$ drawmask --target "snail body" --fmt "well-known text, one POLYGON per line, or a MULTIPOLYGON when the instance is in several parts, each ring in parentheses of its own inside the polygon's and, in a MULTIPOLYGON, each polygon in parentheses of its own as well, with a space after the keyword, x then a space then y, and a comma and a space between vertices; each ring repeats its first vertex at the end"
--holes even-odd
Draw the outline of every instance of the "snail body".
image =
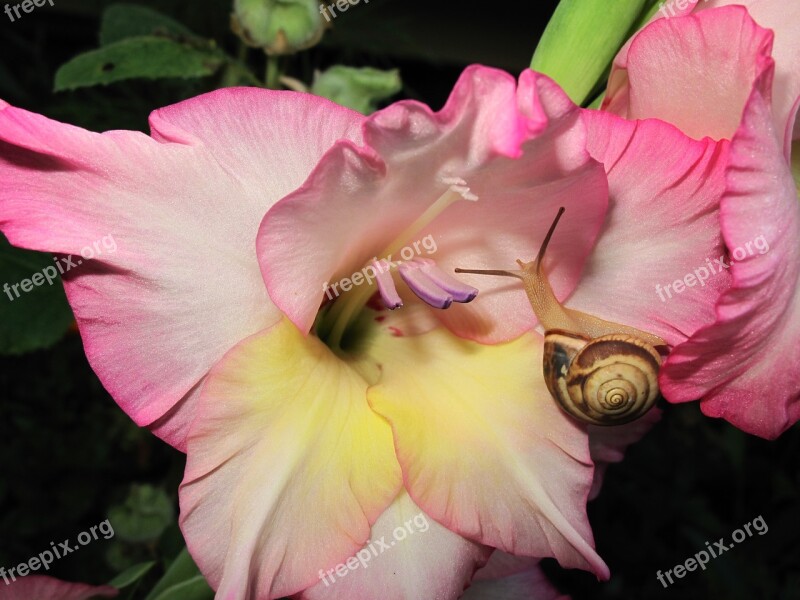
POLYGON ((658 374, 661 364, 661 357, 655 346, 666 346, 664 341, 653 334, 564 307, 557 300, 542 267, 544 254, 564 209, 562 207, 548 232, 535 260, 529 264, 518 260, 521 270, 516 271, 456 269, 456 272, 515 277, 521 279, 534 312, 545 331, 543 374, 549 392, 563 410, 572 417, 586 424, 599 425, 621 425, 641 417, 653 407, 659 397, 658 374))

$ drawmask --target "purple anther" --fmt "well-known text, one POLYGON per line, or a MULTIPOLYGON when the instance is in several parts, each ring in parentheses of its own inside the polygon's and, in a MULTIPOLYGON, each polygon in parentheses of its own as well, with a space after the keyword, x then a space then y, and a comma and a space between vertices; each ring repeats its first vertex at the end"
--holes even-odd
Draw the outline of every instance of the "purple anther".
POLYGON ((421 270, 422 265, 416 262, 411 262, 400 265, 399 270, 400 276, 414 293, 421 299, 428 304, 436 308, 445 309, 449 307, 453 301, 453 297, 439 286, 421 270))
POLYGON ((389 264, 386 260, 372 261, 372 263, 375 273, 375 280, 382 300, 387 309, 394 310, 404 305, 398 293, 391 273, 391 268, 389 264))
POLYGON ((434 283, 452 296, 455 302, 464 303, 469 303, 478 295, 479 291, 475 288, 464 283, 452 277, 438 268, 434 260, 425 258, 419 258, 414 261, 420 263, 420 270, 431 279, 434 283))

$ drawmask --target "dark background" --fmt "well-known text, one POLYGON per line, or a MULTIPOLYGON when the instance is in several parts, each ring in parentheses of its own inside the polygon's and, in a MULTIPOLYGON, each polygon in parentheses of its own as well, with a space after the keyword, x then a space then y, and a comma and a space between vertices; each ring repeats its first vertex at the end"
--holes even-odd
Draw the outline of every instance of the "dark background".
MULTIPOLYGON (((701 415, 697 404, 667 407, 663 419, 642 442, 630 449, 624 463, 610 467, 602 494, 589 509, 599 552, 612 568, 611 581, 598 584, 589 573, 562 570, 552 560, 545 561, 546 570, 575 600, 675 598, 702 599, 800 598, 800 551, 798 544, 800 433, 796 427, 774 442, 763 441, 701 415), (656 570, 668 570, 718 540, 761 514, 769 527, 767 534, 750 538, 665 591, 656 579, 656 570)), ((124 502, 134 484, 149 484, 165 493, 177 511, 177 486, 182 476, 183 456, 131 423, 107 395, 86 363, 78 335, 73 331, 53 348, 19 357, 0 357, 0 565, 8 568, 107 519, 110 509, 124 502)), ((526 67, 556 2, 455 2, 451 0, 373 0, 339 17, 321 45, 293 59, 291 74, 308 81, 313 70, 337 63, 400 69, 405 86, 400 97, 417 98, 439 109, 464 65, 475 62, 501 67, 515 74, 526 67)), ((215 80, 133 82, 60 94, 52 93, 54 70, 75 55, 97 47, 97 32, 104 1, 57 0, 12 23, 0 12, 0 97, 15 105, 94 130, 146 128, 146 116, 153 109, 213 88, 215 80)), ((173 557, 182 544, 173 515, 156 541, 98 540, 53 565, 50 574, 74 581, 105 583, 123 566, 150 558, 163 561, 173 557)), ((138 2, 165 12, 233 51, 237 42, 228 29, 230 2, 221 0, 138 2)), ((256 64, 264 59, 252 50, 249 59, 256 64)))

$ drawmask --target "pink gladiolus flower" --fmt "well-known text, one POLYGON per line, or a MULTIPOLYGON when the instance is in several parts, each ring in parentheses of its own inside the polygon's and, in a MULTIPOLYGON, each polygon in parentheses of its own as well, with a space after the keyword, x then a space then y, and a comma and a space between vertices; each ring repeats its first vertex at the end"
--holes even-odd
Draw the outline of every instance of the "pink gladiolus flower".
POLYGON ((673 403, 702 399, 702 411, 709 416, 722 417, 743 430, 767 438, 775 438, 800 418, 800 206, 790 161, 800 95, 800 44, 796 35, 800 20, 800 3, 778 0, 736 1, 746 6, 715 8, 732 2, 705 2, 686 8, 687 17, 659 19, 637 35, 618 57, 605 108, 633 117, 657 117, 674 123, 690 135, 732 139, 724 196, 721 202, 721 226, 731 264, 732 284, 718 300, 715 320, 674 350, 662 371, 662 391, 673 403))
POLYGON ((800 20, 800 4, 791 0, 702 0, 685 3, 669 2, 653 17, 659 24, 633 37, 616 57, 604 104, 607 110, 633 118, 660 118, 671 122, 693 137, 732 138, 741 121, 744 104, 762 67, 759 57, 771 55, 776 65, 775 70, 772 108, 775 127, 788 152, 792 139, 798 136, 793 130, 800 96, 800 73, 796 67, 800 58, 800 41, 796 35, 800 20), (747 18, 740 7, 724 11, 709 10, 730 5, 743 5, 757 25, 747 18), (700 19, 673 18, 697 14, 700 19), (773 30, 766 33, 757 26, 773 30))
POLYGON ((118 596, 118 590, 110 586, 94 586, 78 583, 71 583, 45 576, 28 575, 8 584, 0 583, 0 600, 89 600, 101 598, 112 598, 118 596))
POLYGON ((713 318, 713 302, 726 279, 687 292, 683 302, 664 306, 652 290, 655 283, 681 278, 701 256, 721 251, 717 207, 724 183, 725 143, 696 142, 659 120, 631 123, 613 115, 581 112, 553 82, 528 70, 518 81, 497 70, 471 66, 459 80, 445 108, 437 114, 417 102, 400 102, 367 118, 308 95, 248 89, 225 89, 157 111, 151 116, 152 137, 130 132, 90 133, 5 105, 0 112, 0 227, 16 246, 73 255, 89 241, 113 233, 118 250, 67 272, 64 282, 92 365, 109 391, 131 417, 189 455, 181 494, 181 525, 192 555, 221 599, 262 599, 298 594, 302 598, 457 598, 494 549, 526 557, 555 556, 561 564, 608 577, 608 569, 596 553, 584 506, 594 478, 587 429, 562 413, 547 391, 541 370, 543 339, 523 291, 510 282, 451 276, 455 267, 504 268, 534 257, 559 205, 567 209, 544 262, 556 293, 571 308, 651 332, 675 347, 713 318), (383 277, 377 287, 355 279, 397 251, 406 265, 397 277, 383 277), (330 284, 346 280, 334 301, 324 303, 330 284), (419 257, 421 240, 435 240, 436 252, 419 257), (376 288, 387 305, 404 307, 392 312, 374 306, 376 288), (423 517, 430 526, 414 529, 415 517, 423 517))

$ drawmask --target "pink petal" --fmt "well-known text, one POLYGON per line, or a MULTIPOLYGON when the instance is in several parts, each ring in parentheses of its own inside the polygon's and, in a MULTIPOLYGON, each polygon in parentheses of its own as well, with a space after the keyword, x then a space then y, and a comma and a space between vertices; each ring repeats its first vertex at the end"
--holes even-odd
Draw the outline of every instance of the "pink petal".
POLYGON ((332 568, 333 572, 324 573, 324 579, 301 595, 300 600, 418 600, 422 598, 453 599, 459 598, 477 567, 486 563, 491 550, 464 539, 431 519, 403 492, 378 519, 372 529, 369 543, 352 558, 332 568))
POLYGON ((734 4, 744 5, 756 23, 765 28, 771 29, 775 35, 772 56, 776 64, 772 103, 772 112, 779 135, 784 135, 784 147, 787 154, 793 135, 793 128, 797 111, 797 103, 800 99, 800 71, 796 68, 800 61, 800 38, 797 34, 800 23, 800 3, 789 0, 712 0, 697 4, 696 10, 702 10, 734 4))
POLYGON ((0 111, 0 227, 16 246, 79 256, 81 249, 105 238, 114 241, 118 249, 66 273, 65 287, 81 330, 88 359, 109 392, 139 425, 150 425, 166 440, 182 450, 197 390, 210 367, 240 340, 276 322, 280 315, 267 296, 255 255, 255 233, 264 214, 274 202, 300 185, 324 151, 337 139, 355 132, 361 116, 311 96, 240 88, 220 90, 152 113, 153 139, 139 133, 116 131, 98 135, 5 105, 0 111))
POLYGON ((603 109, 631 119, 658 118, 674 124, 689 136, 699 139, 709 136, 715 139, 731 138, 736 130, 752 83, 772 49, 773 33, 756 25, 743 7, 733 6, 679 18, 659 19, 640 32, 616 61, 616 68, 626 70, 622 75, 617 71, 612 73, 603 109))
MULTIPOLYGON (((533 260, 559 208, 566 207, 566 213, 559 223, 558 234, 549 245, 548 256, 559 258, 547 262, 550 280, 558 299, 566 298, 577 283, 603 223, 608 201, 608 184, 600 166, 587 154, 588 135, 577 108, 556 84, 546 77, 527 71, 520 78, 520 91, 542 106, 548 116, 548 127, 535 139, 523 146, 523 159, 508 164, 507 168, 492 167, 492 177, 484 194, 480 185, 471 186, 486 202, 480 201, 473 205, 455 206, 447 219, 433 225, 430 230, 441 249, 436 256, 437 264, 446 272, 458 267, 476 269, 517 269, 516 259, 533 260), (488 238, 487 231, 497 232, 497 238, 488 238), (531 190, 532 179, 541 182, 531 190)), ((464 274, 459 278, 482 291, 471 304, 435 314, 447 327, 459 336, 485 343, 512 340, 536 325, 536 319, 518 281, 464 274)))
MULTIPOLYGON (((800 55, 800 38, 795 34, 800 23, 800 3, 782 0, 689 0, 688 3, 678 2, 661 2, 660 10, 654 14, 653 20, 686 15, 692 12, 732 5, 744 5, 757 24, 774 32, 772 55, 776 62, 775 90, 773 100, 773 113, 777 128, 785 127, 784 146, 787 156, 792 139, 797 139, 800 135, 795 119, 800 98, 800 74, 796 68, 800 55)), ((605 108, 616 114, 626 114, 629 98, 629 83, 627 71, 628 55, 635 35, 620 51, 615 59, 604 104, 605 108)))
MULTIPOLYGON (((630 90, 629 85, 630 83, 627 70, 631 46, 641 32, 641 30, 631 37, 623 46, 614 59, 603 103, 603 108, 615 114, 622 115, 627 114, 630 90)), ((659 3, 659 9, 651 18, 650 23, 665 18, 674 18, 689 15, 696 9, 706 5, 708 0, 702 0, 702 6, 698 7, 699 0, 676 0, 670 1, 666 0, 659 3)), ((734 4, 744 4, 749 0, 734 0, 734 4)))
POLYGON ((534 565, 537 565, 541 560, 523 556, 517 556, 498 550, 494 550, 488 562, 481 568, 477 570, 473 578, 473 582, 503 578, 528 570, 534 565))
POLYGON ((800 207, 793 178, 784 157, 780 130, 774 129, 770 109, 771 68, 767 68, 758 79, 747 106, 743 122, 732 143, 726 193, 722 201, 721 220, 724 237, 729 250, 753 250, 732 266, 733 286, 718 302, 716 323, 697 332, 688 342, 677 347, 662 370, 661 386, 667 399, 674 402, 684 402, 703 397, 702 409, 707 415, 724 418, 745 431, 770 439, 778 436, 800 418, 800 237, 800 207), (756 243, 769 249, 764 254, 754 249, 756 243), (766 244, 756 241, 761 235, 766 244))
MULTIPOLYGON (((602 221, 606 203, 606 182, 600 166, 588 156, 585 147, 586 135, 578 111, 554 83, 527 70, 518 85, 504 72, 477 66, 465 70, 447 104, 439 114, 416 102, 400 102, 368 118, 365 127, 366 148, 342 141, 327 154, 304 187, 272 208, 263 222, 258 243, 264 277, 272 299, 302 331, 309 331, 319 308, 323 286, 358 271, 386 249, 390 242, 410 225, 457 180, 463 180, 479 201, 458 201, 406 242, 409 247, 430 235, 438 247, 432 257, 446 273, 456 266, 478 268, 486 266, 515 268, 515 259, 533 256, 560 203, 566 205, 571 216, 566 228, 582 231, 580 236, 558 242, 558 247, 571 249, 555 267, 555 290, 563 297, 573 288, 602 221)), ((466 306, 457 306, 441 318, 461 336, 490 341, 513 338, 536 323, 519 288, 481 279, 480 290, 488 287, 494 291, 466 306)))
POLYGON ((441 329, 416 337, 376 336, 369 353, 383 369, 380 383, 369 390, 370 405, 391 423, 407 490, 417 504, 433 518, 464 537, 517 554, 542 557, 555 556, 564 566, 585 568, 607 579, 609 570, 595 552, 590 529, 584 510, 592 476, 586 433, 559 409, 545 387, 541 371, 543 338, 530 333, 510 343, 487 346, 461 340, 441 329))
POLYGON ((118 596, 118 590, 109 586, 92 586, 80 583, 71 583, 45 576, 29 575, 12 581, 8 575, 10 584, 0 583, 0 600, 88 600, 94 598, 111 598, 118 596))
POLYGON ((273 599, 297 593, 319 582, 318 571, 329 569, 356 553, 369 538, 371 527, 401 490, 401 476, 387 423, 367 407, 365 380, 314 337, 305 338, 285 319, 269 330, 258 334, 236 346, 210 373, 198 403, 198 418, 193 422, 188 442, 186 474, 180 490, 181 526, 191 554, 221 600, 273 599))
POLYGON ((461 600, 570 600, 568 596, 562 595, 549 580, 539 565, 540 559, 513 556, 499 551, 495 551, 486 566, 476 572, 473 582, 461 600))
POLYGON ((668 124, 654 120, 631 122, 607 113, 584 111, 590 133, 589 150, 607 167, 610 189, 610 208, 608 218, 576 291, 567 302, 568 306, 607 320, 635 327, 656 334, 672 345, 679 343, 714 318, 714 302, 730 282, 727 270, 711 275, 706 258, 712 261, 724 253, 719 230, 717 204, 724 188, 724 169, 727 153, 727 143, 693 141, 668 124), (678 280, 686 281, 687 274, 694 285, 679 293, 663 290, 678 280), (705 276, 703 268, 710 273, 701 285, 696 278, 705 276))

